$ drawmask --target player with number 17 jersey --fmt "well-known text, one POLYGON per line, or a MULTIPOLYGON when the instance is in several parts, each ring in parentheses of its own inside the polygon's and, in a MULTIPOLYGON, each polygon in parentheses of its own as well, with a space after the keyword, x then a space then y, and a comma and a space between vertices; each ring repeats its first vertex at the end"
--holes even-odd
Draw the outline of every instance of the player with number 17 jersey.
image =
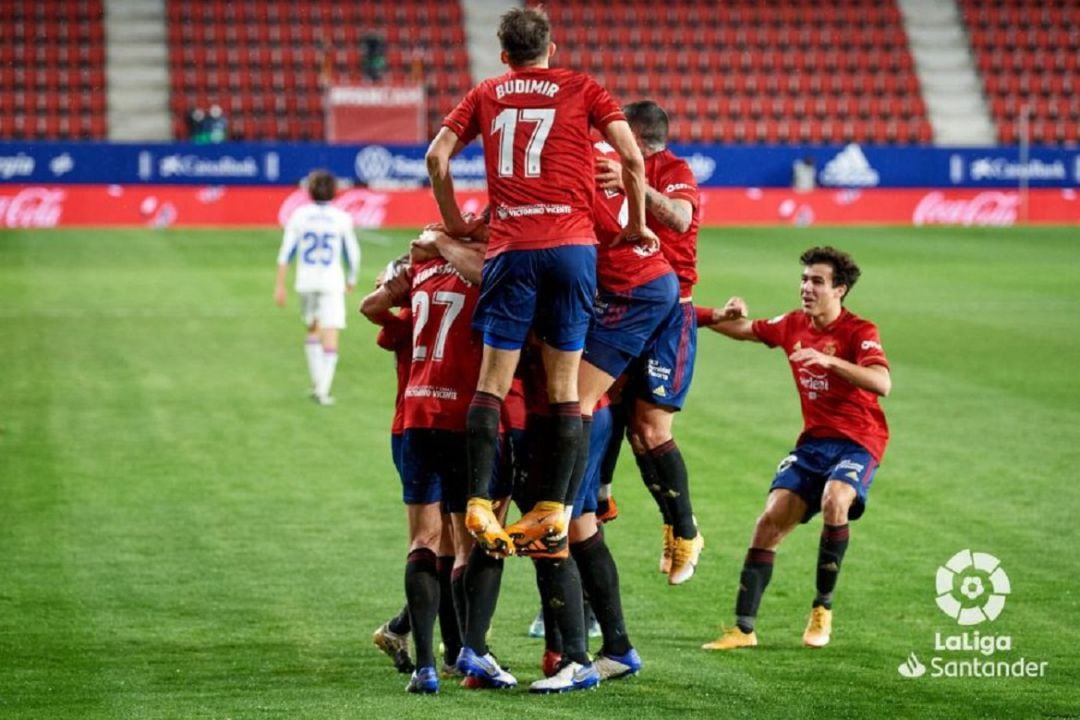
POLYGON ((466 145, 479 135, 483 138, 491 211, 488 258, 507 250, 537 249, 569 245, 595 245, 592 216, 595 180, 590 159, 593 153, 590 128, 602 130, 614 120, 626 120, 622 110, 608 92, 589 76, 569 69, 530 67, 512 69, 504 75, 486 80, 473 89, 442 123, 466 145))

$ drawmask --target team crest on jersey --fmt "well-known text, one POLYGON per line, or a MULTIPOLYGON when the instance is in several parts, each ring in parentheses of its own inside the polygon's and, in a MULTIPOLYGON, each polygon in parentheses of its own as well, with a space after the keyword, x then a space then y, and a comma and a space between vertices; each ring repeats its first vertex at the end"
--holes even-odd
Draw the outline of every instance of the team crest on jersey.
POLYGON ((826 342, 821 351, 826 355, 835 356, 837 350, 837 346, 835 342, 831 340, 826 342))

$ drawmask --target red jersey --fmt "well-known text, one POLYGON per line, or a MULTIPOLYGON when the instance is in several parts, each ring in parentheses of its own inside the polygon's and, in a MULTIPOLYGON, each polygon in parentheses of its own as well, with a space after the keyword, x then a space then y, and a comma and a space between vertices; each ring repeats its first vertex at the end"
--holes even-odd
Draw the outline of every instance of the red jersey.
POLYGON ((411 295, 411 305, 413 321, 412 358, 408 382, 404 395, 404 428, 437 429, 464 432, 467 411, 476 389, 482 355, 482 338, 470 326, 479 295, 479 289, 459 275, 452 265, 440 257, 414 265, 411 295))
MULTIPOLYGON (((597 241, 597 285, 608 291, 620 293, 647 283, 672 271, 672 267, 659 249, 650 250, 636 243, 622 243, 612 248, 612 243, 625 226, 628 214, 628 205, 626 195, 617 190, 604 190, 597 186, 594 207, 594 218, 597 241)), ((607 142, 597 142, 595 146, 597 157, 608 157, 617 161, 619 157, 607 142)))
POLYGON ((401 434, 404 429, 404 419, 403 396, 409 378, 412 350, 412 329, 411 310, 403 307, 396 314, 388 313, 381 321, 382 326, 376 340, 378 346, 383 349, 394 352, 397 381, 397 388, 395 400, 395 409, 391 429, 391 434, 401 434))
POLYGON ((619 105, 592 77, 572 70, 557 68, 524 68, 485 81, 476 86, 442 122, 466 145, 479 135, 483 141, 491 216, 487 258, 508 250, 542 249, 564 245, 595 243, 592 216, 594 192, 594 167, 586 160, 592 157, 591 126, 601 130, 613 121, 626 119, 619 105))
MULTIPOLYGON (((808 438, 846 438, 862 446, 880 462, 885 450, 889 434, 885 417, 875 394, 858 388, 830 371, 817 366, 790 363, 800 397, 804 426, 798 442, 808 438)), ((751 331, 769 347, 780 346, 789 355, 801 348, 810 347, 861 366, 881 365, 889 368, 876 325, 844 309, 839 317, 824 329, 818 330, 808 315, 797 310, 770 320, 754 320, 751 331)))
POLYGON ((501 407, 500 430, 502 432, 513 430, 524 430, 526 426, 526 405, 524 383, 522 377, 515 377, 501 407))
POLYGON ((662 252, 679 278, 681 299, 691 298, 693 286, 698 282, 697 263, 697 238, 701 217, 701 211, 696 180, 688 164, 666 149, 645 157, 645 174, 648 184, 659 193, 671 199, 686 200, 692 204, 692 217, 690 227, 684 232, 680 233, 659 222, 652 214, 647 212, 646 224, 660 239, 662 252))

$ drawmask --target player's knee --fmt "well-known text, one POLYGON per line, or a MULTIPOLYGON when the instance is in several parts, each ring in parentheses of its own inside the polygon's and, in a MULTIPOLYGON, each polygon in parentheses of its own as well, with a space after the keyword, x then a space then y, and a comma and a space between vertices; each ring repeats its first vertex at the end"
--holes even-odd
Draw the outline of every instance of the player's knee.
POLYGON ((851 499, 846 497, 841 497, 835 494, 826 494, 822 500, 822 515, 825 523, 831 525, 842 525, 848 523, 848 516, 851 503, 851 499))
POLYGON ((635 420, 633 427, 633 435, 644 450, 649 450, 658 447, 672 438, 670 431, 667 427, 643 420, 635 420))
POLYGON ((767 549, 777 546, 789 528, 783 518, 767 509, 757 520, 755 527, 753 546, 767 549))

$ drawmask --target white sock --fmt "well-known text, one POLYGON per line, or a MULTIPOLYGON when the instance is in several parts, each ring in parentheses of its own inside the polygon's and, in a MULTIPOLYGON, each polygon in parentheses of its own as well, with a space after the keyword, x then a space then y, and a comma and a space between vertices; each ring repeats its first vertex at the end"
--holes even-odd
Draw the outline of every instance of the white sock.
POLYGON ((305 350, 311 383, 312 390, 317 392, 321 378, 323 363, 323 351, 319 340, 316 335, 315 337, 308 337, 305 343, 305 350))
POLYGON ((338 359, 338 354, 336 350, 322 350, 322 364, 319 383, 317 386, 317 395, 324 398, 329 396, 335 372, 338 359))

